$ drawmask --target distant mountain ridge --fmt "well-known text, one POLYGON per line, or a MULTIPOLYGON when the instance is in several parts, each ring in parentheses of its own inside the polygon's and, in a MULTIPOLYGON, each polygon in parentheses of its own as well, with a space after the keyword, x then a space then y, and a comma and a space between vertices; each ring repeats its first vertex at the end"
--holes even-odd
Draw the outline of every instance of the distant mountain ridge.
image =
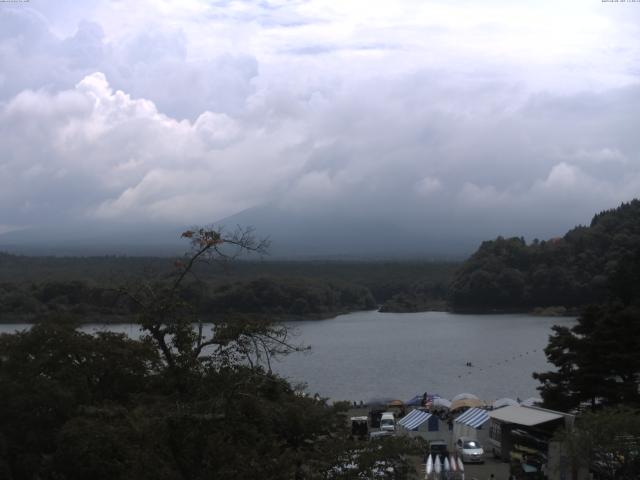
MULTIPOLYGON (((276 259, 343 259, 348 260, 391 259, 462 259, 471 253, 481 240, 478 234, 444 234, 430 224, 399 220, 395 222, 370 216, 363 218, 337 211, 325 212, 313 212, 284 209, 271 204, 247 209, 236 214, 213 222, 230 230, 238 225, 254 227, 255 236, 271 238, 269 257, 276 259)), ((46 226, 14 231, 0 235, 0 251, 31 255, 78 256, 112 255, 165 256, 179 255, 189 247, 179 235, 192 225, 105 224, 94 221, 63 226, 46 226)))
POLYGON ((449 295, 453 310, 516 310, 525 308, 560 306, 571 308, 601 302, 610 295, 613 283, 627 282, 631 285, 635 283, 631 277, 639 274, 628 271, 627 266, 635 263, 640 254, 640 200, 635 199, 614 209, 606 210, 595 215, 588 227, 579 226, 566 233, 564 237, 543 241, 535 240, 527 245, 523 238, 498 238, 492 241, 484 241, 480 247, 458 270, 450 286, 449 295))
POLYGON ((27 255, 48 256, 92 256, 115 255, 156 256, 173 256, 183 253, 187 247, 186 241, 180 239, 180 233, 186 229, 173 225, 164 225, 108 224, 97 222, 87 222, 61 226, 43 226, 11 231, 0 236, 0 251, 27 255))

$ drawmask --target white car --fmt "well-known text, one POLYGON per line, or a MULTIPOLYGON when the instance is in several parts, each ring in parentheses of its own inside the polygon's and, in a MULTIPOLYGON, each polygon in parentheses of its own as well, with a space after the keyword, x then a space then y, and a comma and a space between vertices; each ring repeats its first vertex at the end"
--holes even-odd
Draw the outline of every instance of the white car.
POLYGON ((380 424, 380 430, 394 432, 395 430, 395 417, 393 412, 384 412, 381 417, 380 424))
POLYGON ((460 437, 456 442, 455 447, 459 457, 466 463, 474 462, 483 463, 484 461, 484 452, 482 447, 477 440, 465 437, 460 437))

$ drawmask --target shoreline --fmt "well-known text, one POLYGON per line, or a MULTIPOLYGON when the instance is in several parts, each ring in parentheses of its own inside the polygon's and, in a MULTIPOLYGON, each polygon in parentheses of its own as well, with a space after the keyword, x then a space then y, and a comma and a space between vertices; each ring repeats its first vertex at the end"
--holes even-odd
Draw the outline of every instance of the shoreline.
MULTIPOLYGON (((466 308, 460 309, 454 309, 447 305, 435 305, 426 309, 408 310, 396 310, 384 309, 382 305, 375 309, 328 312, 301 315, 276 315, 256 313, 239 314, 243 316, 250 316, 267 317, 277 323, 289 322, 320 321, 333 319, 339 316, 353 313, 366 312, 376 312, 384 314, 407 314, 437 312, 448 313, 460 315, 498 315, 519 314, 543 317, 576 317, 580 315, 581 308, 569 308, 561 306, 545 307, 537 307, 530 309, 523 309, 515 308, 511 309, 493 308, 471 309, 466 308)), ((68 315, 77 315, 81 318, 67 320, 80 325, 95 324, 115 325, 138 324, 134 315, 81 315, 72 313, 68 315)), ((2 314, 0 318, 0 325, 21 324, 27 324, 31 325, 48 321, 56 321, 45 318, 37 320, 38 314, 23 315, 19 314, 2 314)), ((203 317, 204 323, 215 323, 215 318, 227 315, 238 315, 234 313, 221 313, 203 317)), ((69 312, 60 312, 63 316, 69 312)))

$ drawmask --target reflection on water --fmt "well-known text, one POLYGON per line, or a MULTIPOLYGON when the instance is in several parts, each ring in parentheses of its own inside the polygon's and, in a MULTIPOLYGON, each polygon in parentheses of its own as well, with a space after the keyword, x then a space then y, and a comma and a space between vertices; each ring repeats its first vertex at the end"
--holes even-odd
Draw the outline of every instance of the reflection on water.
MULTIPOLYGON (((524 399, 536 395, 537 382, 530 375, 535 371, 543 371, 549 368, 543 352, 554 324, 571 325, 575 320, 568 318, 537 317, 526 315, 459 315, 440 312, 405 314, 383 313, 372 311, 342 315, 331 320, 294 322, 287 325, 296 332, 296 341, 312 347, 310 352, 291 355, 274 364, 274 369, 294 382, 307 382, 309 392, 336 399, 367 400, 376 397, 393 397, 405 400, 425 391, 451 397, 462 392, 471 392, 486 400, 507 397, 524 399), (473 367, 465 366, 470 361, 473 367)), ((136 338, 140 335, 139 327, 133 324, 103 325, 92 324, 81 327, 86 332, 108 329, 136 338)), ((11 332, 29 327, 23 324, 0 325, 0 332, 11 332)))

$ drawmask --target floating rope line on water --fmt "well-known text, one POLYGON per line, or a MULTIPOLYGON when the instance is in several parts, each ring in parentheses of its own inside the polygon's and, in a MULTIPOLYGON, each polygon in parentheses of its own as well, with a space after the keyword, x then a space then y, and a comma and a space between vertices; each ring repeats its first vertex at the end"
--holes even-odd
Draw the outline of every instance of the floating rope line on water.
MULTIPOLYGON (((538 349, 534 349, 514 356, 510 358, 512 359, 507 358, 503 360, 487 365, 483 367, 477 367, 476 371, 482 372, 486 369, 488 371, 494 368, 499 366, 508 365, 512 361, 534 353, 537 353, 538 349)), ((456 377, 461 378, 466 375, 466 376, 471 375, 476 372, 470 370, 465 373, 459 375, 456 377)), ((466 365, 467 367, 476 368, 471 362, 467 362, 466 365)))

